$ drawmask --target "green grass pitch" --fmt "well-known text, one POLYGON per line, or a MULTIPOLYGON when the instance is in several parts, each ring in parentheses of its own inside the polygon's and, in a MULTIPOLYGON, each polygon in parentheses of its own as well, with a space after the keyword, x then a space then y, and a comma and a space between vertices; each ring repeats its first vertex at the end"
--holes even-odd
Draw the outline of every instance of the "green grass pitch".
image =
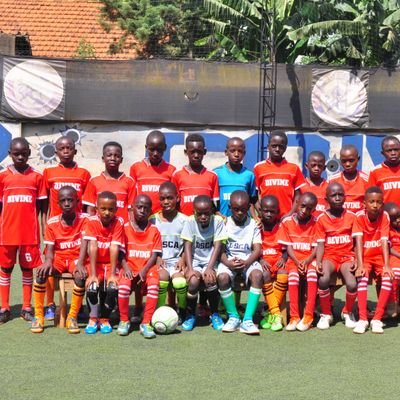
MULTIPOLYGON (((358 336, 349 331, 339 322, 328 331, 323 332, 313 329, 309 332, 277 333, 263 331, 259 337, 249 337, 239 333, 225 334, 213 331, 209 326, 197 327, 194 331, 158 337, 154 340, 144 340, 136 330, 127 337, 119 337, 115 331, 109 335, 70 335, 64 330, 52 327, 50 322, 42 335, 35 335, 30 333, 28 324, 18 318, 20 306, 20 274, 16 268, 13 278, 12 296, 13 320, 0 327, 0 355, 1 399, 107 399, 205 399, 209 400, 240 399, 389 399, 397 395, 400 384, 398 380, 400 331, 393 322, 383 335, 366 334, 358 336)), ((370 290, 371 298, 375 299, 373 295, 374 290, 370 290)), ((342 298, 341 290, 337 297, 342 298)))

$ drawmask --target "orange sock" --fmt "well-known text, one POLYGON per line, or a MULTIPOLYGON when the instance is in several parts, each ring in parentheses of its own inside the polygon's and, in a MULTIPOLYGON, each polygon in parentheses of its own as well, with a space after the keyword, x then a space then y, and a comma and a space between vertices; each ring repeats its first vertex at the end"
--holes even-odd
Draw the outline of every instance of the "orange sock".
POLYGON ((39 321, 43 322, 44 320, 44 300, 46 292, 46 283, 40 284, 35 282, 33 288, 33 295, 34 303, 35 317, 40 320, 39 321))
POLYGON ((79 288, 78 286, 74 285, 74 287, 72 295, 71 304, 68 316, 69 317, 77 319, 78 312, 81 307, 83 299, 85 292, 85 288, 79 288))
POLYGON ((270 314, 278 314, 280 313, 279 304, 274 293, 273 283, 265 283, 262 289, 265 300, 266 304, 267 303, 270 314))
POLYGON ((278 308, 280 306, 287 291, 288 287, 288 274, 284 274, 278 273, 277 275, 277 279, 274 286, 274 293, 278 304, 278 308))
POLYGON ((46 292, 47 301, 47 305, 50 305, 55 304, 54 300, 55 282, 55 281, 53 276, 49 276, 47 281, 46 292))

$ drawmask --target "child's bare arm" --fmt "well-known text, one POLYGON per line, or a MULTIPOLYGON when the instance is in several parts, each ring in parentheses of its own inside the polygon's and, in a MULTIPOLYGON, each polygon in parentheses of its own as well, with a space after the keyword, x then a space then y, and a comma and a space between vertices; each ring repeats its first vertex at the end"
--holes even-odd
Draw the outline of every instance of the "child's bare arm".
POLYGON ((52 268, 54 257, 54 244, 47 244, 46 247, 45 260, 43 264, 36 270, 36 273, 37 277, 41 279, 45 279, 50 273, 52 268))
POLYGON ((153 252, 150 257, 149 259, 144 266, 139 272, 139 277, 141 281, 145 281, 148 271, 152 266, 156 265, 157 258, 162 255, 160 254, 162 253, 154 252, 153 252))

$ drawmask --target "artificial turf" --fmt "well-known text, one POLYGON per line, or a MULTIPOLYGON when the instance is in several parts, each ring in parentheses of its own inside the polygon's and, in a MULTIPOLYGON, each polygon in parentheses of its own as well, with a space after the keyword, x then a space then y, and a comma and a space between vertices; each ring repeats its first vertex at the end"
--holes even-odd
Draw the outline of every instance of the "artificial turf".
MULTIPOLYGON (((69 335, 65 330, 54 328, 49 322, 43 334, 35 335, 30 332, 28 324, 18 318, 20 307, 20 274, 16 270, 13 277, 12 305, 13 320, 0 327, 0 353, 1 399, 187 399, 309 399, 391 399, 397 396, 399 385, 399 359, 397 351, 400 346, 400 330, 393 320, 383 335, 374 335, 369 331, 363 335, 355 335, 340 322, 327 331, 322 332, 315 328, 307 332, 278 332, 262 331, 260 337, 250 337, 239 333, 225 334, 213 331, 210 326, 197 327, 192 331, 157 337, 153 340, 146 340, 135 330, 127 337, 120 337, 114 332, 108 335, 69 335)), ((338 301, 336 311, 341 309, 338 301)))

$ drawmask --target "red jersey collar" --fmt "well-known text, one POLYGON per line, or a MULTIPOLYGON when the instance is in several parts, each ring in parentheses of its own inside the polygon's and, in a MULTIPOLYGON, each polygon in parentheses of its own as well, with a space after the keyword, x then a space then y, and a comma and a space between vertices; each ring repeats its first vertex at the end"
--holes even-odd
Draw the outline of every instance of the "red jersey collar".
POLYGON ((75 162, 74 161, 74 166, 72 167, 66 167, 60 163, 59 162, 58 166, 65 169, 72 169, 70 170, 75 169, 79 168, 78 167, 77 163, 75 162))
POLYGON ((28 164, 28 168, 24 169, 26 170, 22 172, 17 171, 14 166, 15 165, 11 164, 7 166, 7 168, 8 170, 15 175, 18 174, 25 175, 33 171, 34 171, 33 167, 29 165, 28 164))
POLYGON ((104 179, 109 180, 118 180, 118 181, 125 177, 125 173, 123 171, 119 178, 117 178, 107 177, 104 172, 105 171, 101 172, 101 177, 102 175, 104 179))
POLYGON ((184 170, 189 174, 202 174, 206 172, 207 170, 207 168, 203 166, 203 168, 199 173, 192 171, 194 170, 188 169, 191 167, 187 166, 184 166, 183 169, 184 170))
POLYGON ((287 158, 282 158, 282 161, 280 162, 274 162, 269 159, 271 158, 268 158, 265 162, 272 165, 284 165, 288 163, 289 162, 285 159, 287 158))
POLYGON ((146 164, 147 167, 159 168, 160 167, 166 163, 166 162, 163 158, 161 161, 157 166, 153 166, 150 162, 148 158, 149 157, 147 157, 142 160, 144 164, 146 164))

